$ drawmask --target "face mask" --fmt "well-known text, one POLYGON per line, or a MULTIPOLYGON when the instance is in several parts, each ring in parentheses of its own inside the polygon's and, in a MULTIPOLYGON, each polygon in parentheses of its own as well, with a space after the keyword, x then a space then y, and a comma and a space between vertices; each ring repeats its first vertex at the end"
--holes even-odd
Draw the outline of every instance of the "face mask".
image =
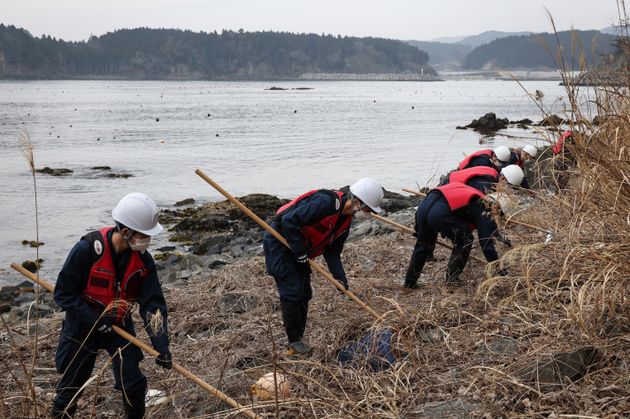
POLYGON ((149 246, 151 241, 151 237, 143 238, 145 239, 140 239, 133 237, 132 236, 133 242, 130 238, 128 241, 130 249, 134 251, 139 251, 140 253, 144 253, 147 249, 149 246))
POLYGON ((365 220, 365 219, 369 218, 369 213, 362 211, 357 211, 359 212, 355 212, 354 217, 357 221, 365 220))

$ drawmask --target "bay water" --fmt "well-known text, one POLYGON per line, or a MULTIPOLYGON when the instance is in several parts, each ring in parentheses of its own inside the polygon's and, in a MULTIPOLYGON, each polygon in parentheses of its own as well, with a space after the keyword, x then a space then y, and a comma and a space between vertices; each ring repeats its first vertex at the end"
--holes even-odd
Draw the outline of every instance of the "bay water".
MULTIPOLYGON (((530 81, 522 83, 493 80, 444 81, 440 82, 238 82, 86 81, 0 81, 0 285, 22 281, 8 264, 36 258, 36 250, 20 243, 36 238, 33 180, 19 146, 19 132, 27 132, 33 145, 36 167, 67 168, 74 172, 64 177, 37 174, 39 225, 39 240, 46 244, 38 249, 44 261, 40 276, 53 282, 70 248, 84 233, 112 223, 111 211, 121 197, 136 190, 150 195, 162 208, 189 197, 203 203, 223 198, 193 172, 198 167, 235 196, 259 192, 290 198, 313 188, 339 188, 365 176, 376 178, 388 191, 435 185, 440 175, 452 169, 468 153, 502 144, 518 147, 526 143, 542 144, 536 130, 508 129, 489 139, 473 131, 455 129, 490 111, 513 120, 528 118, 539 122, 543 113, 526 92, 543 91, 542 106, 551 113, 564 114, 567 103, 565 90, 555 81, 530 81), (112 173, 133 175, 128 178, 105 177, 108 172, 91 168, 109 165, 112 173), (287 90, 266 90, 273 85, 287 90)), ((153 247, 168 243, 168 233, 158 237, 153 247)))

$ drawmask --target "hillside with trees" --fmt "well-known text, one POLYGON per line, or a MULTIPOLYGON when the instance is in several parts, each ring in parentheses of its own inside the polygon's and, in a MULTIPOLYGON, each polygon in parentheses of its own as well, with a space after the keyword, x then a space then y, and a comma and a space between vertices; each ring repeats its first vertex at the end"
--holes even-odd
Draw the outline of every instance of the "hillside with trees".
POLYGON ((480 46, 471 51, 462 63, 464 68, 474 70, 519 69, 531 69, 552 70, 557 68, 559 55, 557 51, 561 50, 564 62, 569 70, 579 70, 583 58, 589 67, 597 66, 601 63, 608 61, 611 54, 615 54, 615 37, 596 31, 566 31, 555 34, 544 33, 501 38, 480 46))
POLYGON ((32 79, 87 78, 225 80, 236 79, 294 79, 305 73, 392 73, 415 72, 436 73, 427 65, 428 54, 403 42, 378 38, 363 38, 279 32, 260 32, 228 31, 207 33, 167 29, 123 29, 81 42, 68 42, 48 36, 35 37, 23 29, 0 24, 0 78, 32 79))

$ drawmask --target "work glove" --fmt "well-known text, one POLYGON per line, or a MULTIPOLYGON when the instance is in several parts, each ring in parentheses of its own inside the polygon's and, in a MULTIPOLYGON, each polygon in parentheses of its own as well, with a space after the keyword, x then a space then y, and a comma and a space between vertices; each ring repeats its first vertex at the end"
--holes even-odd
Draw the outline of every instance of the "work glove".
POLYGON ((112 332, 112 320, 110 316, 106 314, 104 314, 98 321, 95 327, 97 332, 103 334, 108 334, 112 332))
POLYGON ((305 252, 304 254, 296 254, 295 257, 297 268, 300 275, 304 277, 310 275, 310 266, 308 262, 309 260, 308 256, 305 252))
POLYGON ((163 368, 170 370, 171 369, 173 365, 172 358, 171 354, 168 348, 161 350, 159 354, 156 358, 155 360, 156 364, 163 368))

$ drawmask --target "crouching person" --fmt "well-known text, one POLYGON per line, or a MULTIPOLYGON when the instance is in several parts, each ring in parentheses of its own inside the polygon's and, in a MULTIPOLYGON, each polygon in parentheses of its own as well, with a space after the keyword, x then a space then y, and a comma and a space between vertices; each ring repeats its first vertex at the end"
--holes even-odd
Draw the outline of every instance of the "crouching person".
MULTIPOLYGON (((417 282, 429 255, 434 251, 438 233, 440 233, 452 241, 454 246, 447 266, 446 283, 454 284, 459 282, 459 278, 467 262, 473 242, 473 230, 477 229, 480 246, 487 261, 491 262, 499 259, 495 248, 493 238, 498 235, 496 223, 487 208, 483 199, 484 193, 473 187, 460 183, 451 183, 432 190, 419 205, 416 214, 416 232, 417 240, 407 270, 403 286, 407 288, 414 289, 418 287, 417 282)), ((505 275, 506 271, 502 271, 498 274, 505 275)))
POLYGON ((274 277, 279 292, 283 321, 289 344, 287 354, 308 354, 312 349, 302 341, 306 326, 309 301, 312 295, 309 260, 323 254, 332 275, 348 289, 348 283, 341 259, 341 252, 348 236, 353 214, 366 215, 370 212, 381 212, 380 205, 384 195, 382 187, 373 179, 363 178, 353 184, 348 193, 331 190, 313 190, 300 196, 279 209, 271 226, 285 237, 291 248, 286 247, 269 233, 265 233, 263 243, 267 272, 274 277))
POLYGON ((139 304, 139 311, 154 347, 160 354, 156 361, 159 366, 170 369, 172 365, 167 328, 167 308, 152 256, 146 250, 152 237, 163 230, 157 219, 159 211, 155 203, 146 195, 139 193, 131 193, 123 198, 112 211, 115 225, 85 235, 71 250, 57 280, 54 292, 54 300, 66 313, 56 355, 56 369, 62 376, 57 385, 51 417, 57 419, 74 417, 80 389, 91 376, 99 350, 106 350, 111 360, 116 389, 121 390, 123 404, 127 419, 144 417, 147 380, 138 367, 143 355, 140 349, 112 331, 112 324, 120 327, 129 333, 135 335, 131 314, 135 303, 139 304), (156 316, 155 321, 149 322, 151 316, 156 316))

